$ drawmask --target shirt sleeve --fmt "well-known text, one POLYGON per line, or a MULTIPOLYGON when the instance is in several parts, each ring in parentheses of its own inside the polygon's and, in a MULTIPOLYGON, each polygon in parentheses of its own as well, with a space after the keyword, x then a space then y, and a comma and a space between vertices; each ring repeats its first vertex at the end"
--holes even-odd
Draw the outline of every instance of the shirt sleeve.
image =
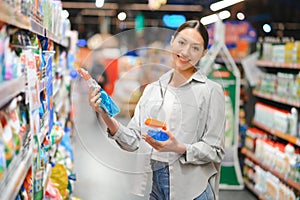
POLYGON ((221 87, 213 87, 211 91, 208 106, 208 113, 204 131, 203 135, 199 142, 192 144, 185 144, 186 148, 186 153, 180 158, 180 162, 184 164, 204 164, 209 162, 213 162, 220 163, 224 157, 225 153, 224 152, 224 143, 225 137, 224 139, 225 123, 225 99, 223 91, 221 87))
POLYGON ((126 127, 122 124, 118 122, 119 126, 119 128, 115 135, 111 135, 107 129, 109 139, 110 138, 114 139, 121 148, 127 151, 134 151, 138 149, 141 138, 141 123, 142 123, 140 119, 141 111, 141 105, 144 100, 149 92, 149 88, 147 85, 140 99, 135 108, 134 115, 126 127))

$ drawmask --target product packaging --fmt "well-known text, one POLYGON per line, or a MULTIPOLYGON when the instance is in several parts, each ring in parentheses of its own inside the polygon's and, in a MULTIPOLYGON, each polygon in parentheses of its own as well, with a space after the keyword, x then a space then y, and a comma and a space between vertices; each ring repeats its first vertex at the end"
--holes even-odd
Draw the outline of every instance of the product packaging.
POLYGON ((165 141, 169 139, 169 137, 165 131, 167 130, 167 128, 166 124, 158 120, 151 118, 147 118, 145 121, 145 125, 146 125, 152 128, 146 132, 153 138, 158 141, 165 141))
MULTIPOLYGON (((111 117, 113 117, 119 113, 121 111, 104 89, 101 88, 99 92, 101 93, 100 97, 102 100, 99 106, 111 117)), ((81 68, 77 70, 82 77, 87 83, 90 88, 91 86, 95 88, 100 87, 97 83, 90 75, 87 71, 81 68)))

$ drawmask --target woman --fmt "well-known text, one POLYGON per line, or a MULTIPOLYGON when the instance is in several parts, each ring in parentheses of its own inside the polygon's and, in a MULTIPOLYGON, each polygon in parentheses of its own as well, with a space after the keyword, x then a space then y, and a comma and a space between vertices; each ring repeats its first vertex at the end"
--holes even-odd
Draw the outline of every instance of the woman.
POLYGON ((171 43, 172 56, 173 62, 172 69, 160 77, 159 80, 147 85, 136 107, 134 116, 126 127, 107 115, 98 106, 101 101, 98 94, 99 89, 90 88, 89 96, 90 104, 96 111, 100 113, 108 128, 109 136, 115 140, 120 147, 128 151, 134 151, 146 144, 151 148, 149 158, 152 170, 152 190, 150 194, 150 200, 168 200, 217 199, 220 168, 220 163, 224 156, 225 99, 223 91, 220 85, 210 80, 195 67, 198 62, 207 53, 208 38, 208 34, 205 26, 198 21, 192 20, 184 23, 176 30, 172 38, 171 43), (170 138, 166 141, 156 141, 147 134, 147 127, 144 126, 144 122, 147 117, 153 117, 167 123, 168 128, 166 132, 170 138))

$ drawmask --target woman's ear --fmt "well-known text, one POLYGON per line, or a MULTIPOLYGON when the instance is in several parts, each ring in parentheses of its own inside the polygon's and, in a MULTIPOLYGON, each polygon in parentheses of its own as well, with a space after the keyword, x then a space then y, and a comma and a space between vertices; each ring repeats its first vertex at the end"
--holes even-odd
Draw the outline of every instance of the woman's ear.
POLYGON ((202 53, 201 58, 205 56, 208 51, 208 49, 205 49, 202 53))

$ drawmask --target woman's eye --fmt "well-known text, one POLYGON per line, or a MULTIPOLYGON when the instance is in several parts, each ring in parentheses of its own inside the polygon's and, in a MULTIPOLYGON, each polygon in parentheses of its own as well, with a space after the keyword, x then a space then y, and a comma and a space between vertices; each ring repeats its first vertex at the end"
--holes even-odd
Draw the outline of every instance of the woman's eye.
POLYGON ((194 51, 199 51, 200 50, 199 47, 193 47, 194 51))
POLYGON ((182 41, 178 41, 179 44, 182 45, 185 43, 182 41))

